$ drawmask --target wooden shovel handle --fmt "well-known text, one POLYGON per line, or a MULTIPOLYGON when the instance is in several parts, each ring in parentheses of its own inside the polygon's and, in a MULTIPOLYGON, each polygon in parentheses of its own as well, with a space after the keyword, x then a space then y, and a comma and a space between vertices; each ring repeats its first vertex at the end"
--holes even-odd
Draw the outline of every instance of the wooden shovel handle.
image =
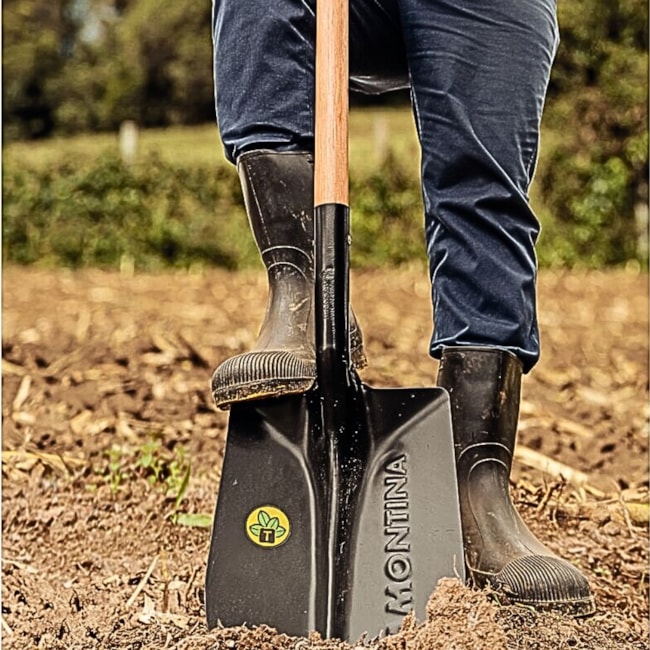
POLYGON ((315 154, 314 205, 333 204, 348 205, 349 192, 348 185, 348 94, 349 57, 348 50, 349 19, 348 0, 316 0, 315 117, 315 154))

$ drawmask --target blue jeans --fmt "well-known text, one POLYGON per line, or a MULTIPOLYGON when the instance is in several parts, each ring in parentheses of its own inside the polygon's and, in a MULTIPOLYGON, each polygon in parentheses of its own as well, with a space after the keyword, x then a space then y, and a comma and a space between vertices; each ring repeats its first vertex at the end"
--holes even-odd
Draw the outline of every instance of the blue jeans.
MULTIPOLYGON (((430 351, 438 359, 444 347, 459 345, 493 346, 515 352, 528 372, 539 358, 539 337, 536 310, 536 241, 540 226, 529 204, 528 191, 536 163, 542 109, 558 39, 555 0, 350 0, 350 67, 353 87, 372 92, 409 85, 422 155, 421 174, 425 214, 425 235, 431 275, 435 326, 430 351)), ((234 161, 244 151, 252 149, 301 150, 313 148, 314 61, 314 0, 214 0, 213 25, 217 120, 227 156, 234 161)))

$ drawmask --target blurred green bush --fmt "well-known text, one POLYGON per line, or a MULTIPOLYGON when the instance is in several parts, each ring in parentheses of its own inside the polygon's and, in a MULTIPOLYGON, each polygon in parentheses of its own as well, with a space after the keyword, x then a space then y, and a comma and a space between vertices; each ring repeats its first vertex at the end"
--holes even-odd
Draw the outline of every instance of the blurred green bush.
MULTIPOLYGON (((24 264, 118 267, 126 258, 141 270, 201 265, 240 269, 261 264, 249 230, 237 175, 231 166, 169 162, 152 153, 136 164, 128 165, 109 152, 80 164, 68 158, 46 166, 31 166, 13 159, 6 161, 3 170, 3 261, 24 264)), ((360 269, 425 260, 422 199, 417 169, 389 153, 381 164, 351 172, 350 185, 353 245, 351 251, 352 265, 360 269)), ((646 253, 638 247, 635 233, 620 241, 610 237, 608 220, 620 195, 625 195, 627 178, 624 165, 611 158, 602 168, 602 174, 591 177, 591 192, 570 204, 576 216, 569 222, 554 219, 542 209, 543 233, 537 248, 541 266, 597 266, 636 259, 642 265, 646 253)))
MULTIPOLYGON (((46 166, 28 166, 14 160, 5 163, 3 177, 3 261, 26 264, 117 267, 127 257, 142 271, 202 264, 239 269, 261 264, 250 234, 237 174, 231 166, 192 165, 168 162, 153 154, 135 165, 127 165, 113 154, 104 154, 94 161, 80 165, 68 159, 46 166)), ((353 232, 352 264, 365 267, 404 263, 424 256, 421 198, 418 179, 404 171, 393 157, 388 157, 382 167, 367 175, 351 177, 353 232)))
POLYGON ((145 163, 129 167, 113 155, 103 155, 92 164, 79 166, 69 159, 43 168, 29 168, 13 162, 5 165, 3 172, 3 261, 25 264, 63 265, 74 267, 93 265, 108 267, 119 265, 127 257, 140 269, 154 270, 165 267, 185 267, 198 263, 234 268, 250 263, 256 254, 251 242, 240 234, 245 221, 238 179, 227 167, 218 168, 174 166, 152 155, 145 163))
POLYGON ((540 263, 550 265, 585 265, 594 267, 619 264, 635 258, 646 266, 648 255, 648 3, 641 0, 617 0, 613 2, 594 0, 579 0, 557 4, 562 40, 553 72, 544 121, 550 136, 536 180, 536 190, 543 208, 540 215, 545 226, 540 247, 540 263))

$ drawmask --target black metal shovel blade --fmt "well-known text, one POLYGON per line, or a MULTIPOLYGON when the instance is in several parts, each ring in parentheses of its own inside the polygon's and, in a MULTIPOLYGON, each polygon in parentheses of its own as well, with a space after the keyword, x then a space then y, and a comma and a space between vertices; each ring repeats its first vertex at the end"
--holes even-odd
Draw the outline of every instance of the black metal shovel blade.
POLYGON ((352 641, 367 633, 372 636, 396 630, 404 616, 413 609, 421 620, 429 596, 442 576, 465 576, 448 395, 441 389, 374 389, 359 383, 350 398, 347 430, 334 437, 323 430, 318 389, 299 395, 232 407, 226 449, 207 568, 206 607, 208 625, 268 624, 285 633, 305 636, 311 631, 352 641))

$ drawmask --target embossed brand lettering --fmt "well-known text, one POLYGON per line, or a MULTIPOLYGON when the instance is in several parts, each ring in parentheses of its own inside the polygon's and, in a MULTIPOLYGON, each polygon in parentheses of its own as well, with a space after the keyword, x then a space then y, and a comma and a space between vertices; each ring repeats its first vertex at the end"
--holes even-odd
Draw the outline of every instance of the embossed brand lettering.
POLYGON ((411 547, 410 536, 410 524, 407 457, 404 453, 386 462, 384 480, 384 549, 386 556, 384 567, 384 573, 389 582, 385 589, 386 600, 385 612, 405 616, 412 608, 413 600, 411 576, 413 571, 410 556, 411 547))

